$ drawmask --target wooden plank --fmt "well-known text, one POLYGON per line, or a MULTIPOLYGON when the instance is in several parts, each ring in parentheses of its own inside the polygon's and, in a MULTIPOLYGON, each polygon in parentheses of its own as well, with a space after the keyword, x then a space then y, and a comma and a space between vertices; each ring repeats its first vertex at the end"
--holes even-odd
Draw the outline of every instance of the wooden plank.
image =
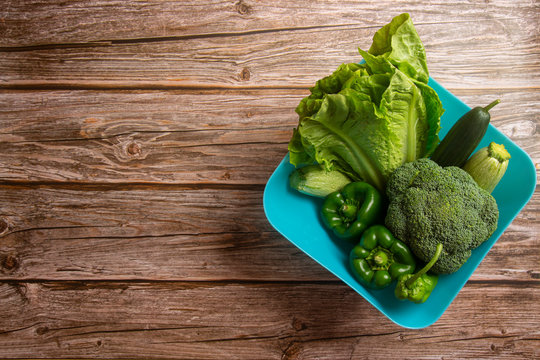
POLYGON ((95 282, 62 282, 0 284, 0 295, 4 305, 0 309, 1 316, 0 352, 15 357, 53 357, 160 358, 199 359, 203 353, 205 359, 272 359, 315 358, 322 359, 377 358, 393 358, 398 351, 400 358, 489 358, 508 359, 539 358, 540 335, 534 315, 540 311, 538 285, 514 286, 496 283, 468 283, 439 321, 424 330, 408 330, 395 325, 345 285, 312 283, 298 284, 258 284, 168 282, 156 283, 134 282, 107 283, 95 282))
MULTIPOLYGON (((0 187, 0 270, 0 280, 58 280, 75 279, 115 280, 122 279, 231 281, 338 281, 335 277, 273 230, 264 215, 260 190, 131 187, 123 189, 79 189, 77 185, 71 188, 25 187, 0 187)), ((536 216, 540 202, 538 193, 514 221, 492 249, 473 276, 472 280, 537 281, 540 277, 536 264, 540 263, 539 242, 540 223, 536 216)))
MULTIPOLYGON (((298 121, 294 109, 302 97, 307 95, 307 90, 167 91, 17 91, 5 90, 0 92, 0 151, 3 155, 0 161, 0 179, 14 181, 42 181, 116 183, 150 183, 173 184, 200 183, 229 184, 264 184, 287 152, 287 144, 298 121)), ((455 94, 472 106, 489 104, 494 98, 501 98, 502 102, 493 112, 492 123, 530 154, 536 163, 540 162, 539 135, 536 131, 540 111, 537 92, 494 90, 483 92, 459 91, 455 94)))
MULTIPOLYGON (((234 1, 151 1, 139 0, 131 2, 95 0, 90 4, 78 1, 65 2, 58 0, 44 2, 39 0, 5 1, 0 10, 0 45, 5 46, 33 46, 47 44, 72 44, 130 39, 134 40, 209 35, 219 36, 237 33, 292 30, 306 28, 330 28, 338 26, 360 26, 378 29, 399 13, 392 0, 370 1, 310 1, 309 7, 301 0, 281 0, 269 2, 257 2, 248 0, 234 1)), ((491 0, 489 4, 481 5, 470 3, 459 4, 459 12, 455 12, 456 4, 450 1, 432 4, 428 7, 421 3, 409 2, 398 11, 408 11, 419 26, 426 23, 454 24, 491 22, 495 23, 509 19, 522 22, 536 19, 537 9, 533 2, 522 0, 509 2, 504 0, 491 0)))
POLYGON ((129 92, 18 92, 3 92, 0 96, 3 103, 0 142, 0 150, 3 154, 1 176, 4 180, 116 182, 264 184, 286 153, 288 140, 297 121, 294 109, 306 91, 241 93, 129 92))
MULTIPOLYGON (((190 87, 223 88, 253 88, 266 87, 295 88, 312 86, 318 79, 331 73, 342 63, 361 61, 357 48, 369 48, 376 28, 354 25, 343 28, 311 28, 292 31, 260 32, 227 36, 225 42, 222 36, 198 36, 161 41, 95 44, 91 46, 75 47, 30 48, 23 51, 12 51, 5 48, 0 59, 0 87, 7 88, 43 87, 48 88, 175 88, 190 87)), ((539 81, 536 47, 532 46, 538 36, 536 17, 487 19, 470 19, 453 26, 449 23, 425 22, 418 25, 417 29, 426 48, 431 75, 449 88, 525 88, 538 87, 539 81), (510 30, 514 35, 508 36, 510 30)))
POLYGON ((0 256, 4 266, 0 272, 2 278, 59 279, 123 279, 221 279, 277 279, 318 279, 335 280, 326 270, 318 267, 296 248, 275 233, 264 216, 260 191, 216 189, 138 189, 83 191, 64 189, 29 189, 8 187, 1 190, 3 199, 9 206, 1 209, 2 238, 0 256))

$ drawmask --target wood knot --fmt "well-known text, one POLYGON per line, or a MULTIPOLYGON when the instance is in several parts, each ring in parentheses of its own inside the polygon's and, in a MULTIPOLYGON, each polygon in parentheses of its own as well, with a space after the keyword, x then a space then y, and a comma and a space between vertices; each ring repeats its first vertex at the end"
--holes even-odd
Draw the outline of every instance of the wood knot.
POLYGON ((2 268, 3 268, 9 271, 13 271, 19 267, 20 263, 16 256, 11 254, 8 254, 2 258, 1 263, 2 268))
POLYGON ((39 335, 43 335, 49 331, 49 328, 46 326, 41 326, 37 328, 35 332, 39 335))
POLYGON ((246 66, 245 69, 244 67, 240 73, 239 77, 241 81, 248 81, 250 79, 250 75, 251 75, 249 70, 246 66))
POLYGON ((241 15, 246 15, 251 13, 252 11, 252 7, 241 0, 241 1, 235 4, 235 8, 237 12, 241 15))
POLYGON ((114 148, 114 152, 116 157, 119 161, 124 162, 139 161, 145 159, 148 154, 148 152, 143 143, 142 140, 136 140, 131 135, 126 138, 119 138, 118 142, 114 148))
POLYGON ((127 147, 127 153, 132 156, 137 156, 141 154, 141 149, 139 144, 132 142, 127 147))
POLYGON ((220 178, 224 180, 228 180, 232 177, 231 176, 230 172, 226 171, 220 178))
POLYGON ((292 322, 292 324, 293 328, 297 331, 299 331, 303 330, 307 328, 307 325, 300 320, 296 318, 294 318, 292 322))

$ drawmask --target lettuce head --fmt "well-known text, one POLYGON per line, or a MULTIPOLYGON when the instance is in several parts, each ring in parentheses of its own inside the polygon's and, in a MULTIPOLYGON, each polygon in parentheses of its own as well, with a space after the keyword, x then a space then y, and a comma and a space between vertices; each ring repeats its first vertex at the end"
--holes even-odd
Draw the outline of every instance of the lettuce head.
POLYGON ((296 166, 311 163, 323 164, 327 169, 340 170, 355 180, 368 182, 383 191, 390 174, 403 163, 429 156, 439 142, 440 118, 444 111, 436 92, 427 84, 429 79, 424 48, 408 14, 403 14, 396 17, 375 34, 372 45, 368 52, 359 50, 365 62, 359 64, 343 64, 332 74, 318 81, 310 90, 310 95, 303 99, 295 110, 299 116, 299 123, 289 143, 290 162, 296 166))

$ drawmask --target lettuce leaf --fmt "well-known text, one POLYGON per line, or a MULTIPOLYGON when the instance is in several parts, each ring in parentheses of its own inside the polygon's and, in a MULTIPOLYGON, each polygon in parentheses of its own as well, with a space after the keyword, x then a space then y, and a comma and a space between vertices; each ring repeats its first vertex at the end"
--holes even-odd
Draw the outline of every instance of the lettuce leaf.
POLYGON ((317 81, 314 87, 310 88, 310 95, 302 100, 301 101, 295 110, 301 119, 301 118, 312 115, 318 111, 322 102, 324 95, 337 93, 342 90, 343 85, 355 72, 363 67, 363 65, 355 63, 341 64, 332 74, 317 81))
POLYGON ((440 123, 440 119, 444 112, 442 104, 435 90, 428 85, 414 80, 415 85, 420 89, 426 108, 429 126, 427 130, 427 138, 423 156, 419 157, 429 157, 438 145, 440 141, 438 134, 441 128, 440 123))
POLYGON ((371 76, 373 82, 378 81, 388 85, 378 101, 373 101, 367 89, 361 87, 371 82, 357 83, 352 87, 344 89, 337 94, 328 94, 323 100, 320 109, 315 115, 305 118, 300 124, 298 130, 303 147, 314 161, 325 166, 329 170, 337 167, 355 180, 367 181, 381 190, 385 188, 387 179, 392 172, 403 163, 415 160, 425 155, 428 142, 433 140, 430 128, 438 126, 428 114, 421 90, 415 85, 414 81, 400 71, 395 69, 393 74, 371 76))
POLYGON ((387 60, 391 64, 410 77, 423 83, 427 83, 429 79, 426 56, 424 47, 414 26, 409 14, 405 13, 396 17, 389 23, 376 32, 373 38, 373 42, 368 53, 376 57, 381 57, 387 60))
POLYGON ((296 109, 299 116, 299 123, 289 143, 290 163, 296 166, 312 163, 323 164, 326 168, 343 171, 353 179, 366 181, 383 191, 389 175, 401 164, 430 155, 439 142, 440 118, 444 111, 436 93, 427 83, 429 78, 424 48, 407 13, 398 16, 376 33, 369 51, 358 50, 366 62, 361 64, 343 64, 332 74, 318 81, 310 90, 310 95, 302 100, 296 109))
MULTIPOLYGON (((331 94, 338 93, 342 89, 345 82, 357 71, 365 67, 365 65, 355 63, 341 64, 332 74, 317 81, 315 85, 310 90, 310 95, 301 100, 295 111, 299 116, 300 122, 306 117, 313 115, 320 109, 323 99, 326 94, 331 94)), ((309 164, 314 162, 313 158, 307 152, 302 144, 300 134, 295 128, 288 146, 290 162, 296 166, 303 164, 309 164)))

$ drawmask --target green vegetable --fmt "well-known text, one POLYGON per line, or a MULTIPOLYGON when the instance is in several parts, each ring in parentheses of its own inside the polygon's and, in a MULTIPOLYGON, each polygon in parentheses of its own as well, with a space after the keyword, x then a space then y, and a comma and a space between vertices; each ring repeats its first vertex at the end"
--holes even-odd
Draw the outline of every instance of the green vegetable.
POLYGON ((443 253, 431 269, 436 273, 451 273, 457 271, 469 258, 472 250, 489 238, 496 228, 499 214, 496 202, 489 192, 479 187, 472 177, 462 169, 457 167, 441 167, 429 159, 420 159, 400 166, 390 177, 386 191, 389 201, 389 205, 385 220, 385 224, 394 235, 408 245, 412 251, 421 261, 428 262, 433 256, 439 243, 443 244, 443 253))
POLYGON ((498 144, 491 142, 488 146, 481 149, 471 156, 462 168, 469 173, 478 184, 481 187, 491 193, 497 185, 504 175, 507 169, 511 156, 502 144, 498 144))
POLYGON ((413 272, 416 264, 414 257, 407 246, 402 242, 394 237, 388 229, 381 225, 375 225, 368 228, 363 234, 359 243, 351 250, 349 260, 354 275, 360 283, 371 288, 375 288, 379 289, 388 286, 391 282, 399 277, 413 272))
POLYGON ((415 274, 408 274, 399 277, 395 290, 395 296, 401 300, 406 300, 406 299, 415 303, 421 303, 425 302, 438 282, 438 275, 432 275, 427 273, 438 259, 443 249, 443 245, 439 243, 436 248, 436 252, 430 261, 419 271, 415 274))
MULTIPOLYGON (((318 112, 321 106, 323 99, 326 94, 334 94, 340 92, 344 84, 353 74, 357 70, 363 69, 364 65, 356 63, 341 64, 332 74, 317 81, 314 87, 310 88, 310 95, 301 100, 295 111, 299 115, 300 123, 303 118, 310 116, 318 112)), ((296 166, 304 164, 308 164, 313 162, 312 156, 307 151, 302 143, 301 136, 297 129, 293 129, 293 134, 288 147, 290 159, 290 163, 296 166)))
MULTIPOLYGON (((320 107, 324 95, 339 93, 353 75, 358 71, 365 76, 375 69, 372 73, 382 73, 393 72, 392 68, 396 67, 403 73, 416 81, 427 84, 429 77, 427 66, 425 50, 408 13, 404 13, 397 16, 388 24, 384 26, 375 33, 372 44, 368 52, 358 49, 365 61, 371 65, 352 63, 341 64, 332 74, 317 81, 314 87, 310 88, 310 95, 302 100, 296 109, 297 114, 302 118, 310 116, 317 112, 320 107)), ((377 82, 371 85, 378 86, 377 82)))
POLYGON ((429 79, 425 50, 421 41, 417 33, 409 14, 404 13, 397 16, 389 23, 376 32, 373 38, 373 42, 368 52, 378 59, 383 59, 397 68, 402 72, 411 78, 422 82, 427 83, 429 79))
POLYGON ((301 100, 295 111, 301 118, 310 116, 316 113, 319 109, 322 102, 322 98, 327 94, 334 94, 339 93, 342 89, 344 84, 354 73, 356 71, 364 68, 366 66, 356 63, 341 64, 332 74, 317 81, 314 87, 310 88, 310 95, 301 100))
POLYGON ((457 121, 437 147, 431 156, 431 160, 444 167, 449 166, 455 166, 462 167, 474 150, 478 145, 485 134, 490 122, 490 115, 489 110, 500 102, 500 100, 496 100, 485 107, 475 107, 465 114, 457 121))
POLYGON ((345 186, 341 191, 337 191, 328 195, 325 200, 321 209, 321 213, 324 224, 333 231, 336 236, 342 239, 353 240, 351 239, 359 238, 366 229, 381 219, 384 209, 382 196, 374 187, 364 182, 354 182, 345 186))
POLYGON ((311 90, 311 94, 300 102, 296 110, 299 115, 299 123, 289 143, 290 161, 295 166, 314 163, 323 165, 326 169, 344 172, 354 181, 366 181, 383 192, 388 177, 400 164, 430 155, 439 141, 440 117, 443 112, 442 105, 435 91, 427 85, 428 76, 424 49, 408 14, 402 14, 377 32, 369 52, 361 51, 365 64, 343 64, 330 76, 320 80, 311 90))
POLYGON ((317 164, 295 169, 290 175, 289 180, 290 186, 302 193, 318 197, 325 197, 331 193, 339 190, 352 181, 344 174, 337 170, 329 171, 317 164))

